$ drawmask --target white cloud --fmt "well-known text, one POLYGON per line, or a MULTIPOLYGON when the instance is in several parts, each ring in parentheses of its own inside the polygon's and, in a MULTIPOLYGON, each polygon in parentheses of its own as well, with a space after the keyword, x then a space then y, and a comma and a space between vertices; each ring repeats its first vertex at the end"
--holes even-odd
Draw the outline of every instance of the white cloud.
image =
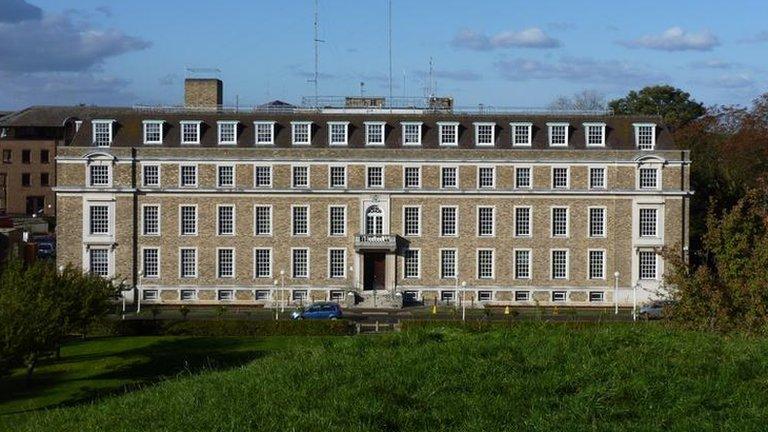
POLYGON ((695 68, 718 69, 731 69, 737 66, 737 63, 716 59, 709 59, 711 60, 695 61, 690 63, 689 65, 691 68, 695 68))
POLYGON ((746 43, 761 43, 768 42, 768 31, 761 31, 754 35, 743 39, 739 40, 739 42, 746 43))
POLYGON ((98 76, 88 72, 76 73, 67 72, 63 73, 36 73, 20 74, 0 72, 0 106, 7 107, 19 107, 38 104, 63 105, 73 105, 83 103, 109 106, 134 104, 137 100, 135 96, 129 89, 130 81, 121 78, 98 76))
MULTIPOLYGON (((433 77, 437 79, 443 79, 453 81, 478 81, 483 77, 478 73, 467 69, 453 70, 445 70, 437 69, 433 71, 433 77)), ((427 71, 420 70, 415 72, 416 75, 423 79, 428 78, 429 72, 427 71)))
POLYGON ((572 82, 603 82, 615 84, 624 84, 637 85, 653 83, 666 80, 665 75, 636 64, 617 60, 597 60, 588 58, 566 57, 553 62, 545 62, 535 59, 528 59, 522 58, 502 60, 495 63, 496 68, 505 79, 513 81, 540 80, 560 80, 572 82))
POLYGON ((562 45, 560 41, 547 35, 543 30, 537 27, 532 27, 517 31, 503 31, 491 37, 473 30, 467 29, 460 30, 454 37, 451 43, 454 47, 480 51, 508 48, 537 48, 541 49, 556 48, 562 45))
POLYGON ((671 27, 663 32, 659 35, 646 35, 634 40, 624 41, 618 42, 622 45, 632 48, 645 48, 666 51, 684 51, 688 50, 701 51, 709 51, 720 44, 719 40, 714 34, 707 30, 696 33, 686 31, 679 27, 671 27))
POLYGON ((0 23, 14 23, 32 19, 40 19, 42 16, 42 10, 38 7, 30 4, 23 0, 0 0, 0 23))

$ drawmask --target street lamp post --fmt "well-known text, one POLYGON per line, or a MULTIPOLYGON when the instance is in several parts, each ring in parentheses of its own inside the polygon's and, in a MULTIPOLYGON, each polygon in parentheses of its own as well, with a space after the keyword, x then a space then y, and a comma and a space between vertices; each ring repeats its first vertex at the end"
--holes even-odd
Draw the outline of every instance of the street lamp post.
POLYGON ((618 315, 618 286, 620 274, 619 270, 614 273, 615 284, 614 282, 614 296, 615 315, 618 315))
POLYGON ((640 283, 638 281, 633 287, 633 321, 637 321, 637 291, 639 287, 640 283))
POLYGON ((466 281, 462 281, 461 285, 462 287, 461 293, 462 313, 462 321, 466 321, 466 305, 464 301, 464 296, 466 289, 466 281))
POLYGON ((283 300, 281 310, 281 314, 285 309, 285 305, 287 301, 285 298, 284 279, 285 271, 281 269, 280 271, 281 281, 281 297, 283 300))
POLYGON ((143 270, 138 271, 137 290, 137 315, 139 315, 141 311, 141 300, 143 295, 141 285, 141 280, 143 276, 143 270))
MULTIPOLYGON (((277 304, 278 300, 276 295, 275 294, 273 297, 276 304, 274 305, 275 315, 275 321, 279 320, 279 309, 277 304)), ((273 291, 276 294, 277 286, 278 283, 276 279, 273 282, 273 291)))

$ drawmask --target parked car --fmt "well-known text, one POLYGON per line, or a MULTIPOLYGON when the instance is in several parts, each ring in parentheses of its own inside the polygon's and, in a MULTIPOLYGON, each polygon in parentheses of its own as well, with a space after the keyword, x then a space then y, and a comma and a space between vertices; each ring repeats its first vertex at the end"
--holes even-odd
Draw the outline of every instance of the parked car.
POLYGON ((291 317, 296 320, 305 319, 330 319, 332 320, 342 318, 342 309, 338 304, 329 302, 319 302, 311 305, 305 309, 292 312, 291 317))
POLYGON ((644 305, 640 307, 638 314, 640 318, 649 320, 656 319, 660 319, 664 318, 669 312, 669 308, 673 306, 675 302, 671 300, 657 300, 644 305))
POLYGON ((37 243, 37 257, 40 259, 47 259, 55 257, 55 246, 51 243, 37 243))

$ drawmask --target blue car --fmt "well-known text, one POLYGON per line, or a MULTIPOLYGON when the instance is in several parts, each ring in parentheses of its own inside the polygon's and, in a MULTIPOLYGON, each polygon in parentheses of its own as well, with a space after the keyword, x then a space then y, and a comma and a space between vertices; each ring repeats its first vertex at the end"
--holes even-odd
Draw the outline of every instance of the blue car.
POLYGON ((292 319, 329 319, 333 320, 342 318, 342 309, 337 303, 325 302, 311 304, 307 309, 294 311, 291 315, 292 319))

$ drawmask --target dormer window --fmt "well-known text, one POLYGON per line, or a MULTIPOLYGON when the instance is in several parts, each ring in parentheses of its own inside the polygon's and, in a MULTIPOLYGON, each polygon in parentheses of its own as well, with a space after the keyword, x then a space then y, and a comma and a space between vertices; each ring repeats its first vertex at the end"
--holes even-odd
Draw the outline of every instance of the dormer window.
POLYGON ((344 146, 348 144, 348 126, 349 122, 328 122, 328 128, 329 146, 344 146))
POLYGON ((238 121, 217 121, 218 131, 218 145, 237 145, 237 135, 238 121))
POLYGON ((365 128, 366 146, 383 146, 385 143, 385 130, 386 122, 365 122, 365 128))
POLYGON ((143 123, 143 132, 144 144, 162 144, 163 140, 163 128, 164 122, 161 120, 144 120, 143 123))
POLYGON ((113 120, 92 120, 93 136, 93 143, 98 147, 108 147, 112 144, 113 134, 113 120))
POLYGON ((636 145, 639 150, 654 150, 656 137, 656 124, 650 123, 636 123, 633 124, 635 132, 635 139, 636 145))
POLYGON ((487 122, 478 122, 474 123, 475 129, 475 142, 476 146, 493 146, 495 142, 495 123, 487 122))
POLYGON ((422 122, 402 122, 403 139, 402 144, 405 146, 421 146, 421 136, 422 122))
POLYGON ((530 147, 532 143, 532 123, 522 122, 514 122, 510 124, 510 131, 512 143, 512 147, 530 147))
POLYGON ((547 123, 549 135, 549 145, 552 147, 568 147, 568 141, 569 123, 547 123))
POLYGON ((275 121, 255 121, 254 123, 255 145, 274 145, 274 129, 275 121))
POLYGON ((584 123, 585 142, 587 147, 605 147, 605 133, 606 127, 605 123, 584 123))
POLYGON ((201 121, 180 121, 181 129, 181 144, 200 144, 200 129, 201 121))
POLYGON ((311 145, 311 134, 312 122, 306 121, 297 121, 291 122, 292 132, 292 145, 311 145))
POLYGON ((439 132, 439 146, 458 146, 458 132, 459 122, 438 122, 439 132))

